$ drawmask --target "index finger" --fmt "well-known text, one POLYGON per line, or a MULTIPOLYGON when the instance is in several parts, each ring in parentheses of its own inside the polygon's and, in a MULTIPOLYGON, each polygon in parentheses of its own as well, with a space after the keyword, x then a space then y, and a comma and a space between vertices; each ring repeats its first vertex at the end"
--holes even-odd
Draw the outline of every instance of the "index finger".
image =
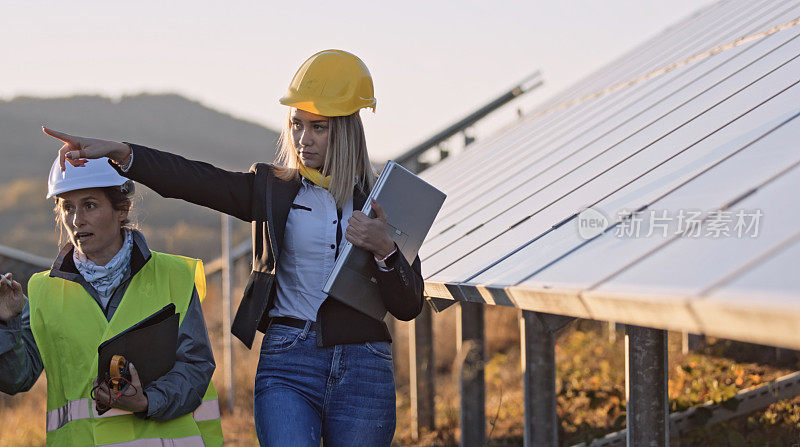
POLYGON ((61 132, 50 129, 42 125, 42 131, 46 134, 50 136, 60 140, 66 143, 73 143, 75 138, 71 135, 61 132))

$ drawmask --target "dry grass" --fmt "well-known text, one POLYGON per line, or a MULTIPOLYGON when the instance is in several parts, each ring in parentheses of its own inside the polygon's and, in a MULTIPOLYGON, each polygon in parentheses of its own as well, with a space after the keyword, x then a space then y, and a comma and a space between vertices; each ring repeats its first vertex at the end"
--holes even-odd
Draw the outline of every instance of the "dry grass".
POLYGON ((0 447, 35 446, 44 445, 45 429, 45 416, 46 403, 45 398, 46 380, 42 376, 29 393, 12 396, 0 394, 0 447))
MULTIPOLYGON (((560 336, 556 350, 560 437, 563 445, 571 445, 624 427, 624 348, 621 334, 614 343, 609 341, 604 327, 594 322, 579 321, 566 328, 560 336)), ((699 353, 686 356, 680 354, 680 338, 670 337, 670 397, 673 411, 710 400, 723 400, 743 388, 769 381, 800 367, 786 360, 783 366, 770 361, 773 349, 725 342, 713 344, 699 353), (759 354, 764 358, 753 361, 759 354)), ((519 351, 519 329, 516 310, 502 307, 488 307, 486 311, 486 415, 489 446, 521 446, 523 431, 522 381, 519 351)), ((451 308, 436 316, 434 325, 436 378, 436 431, 414 440, 412 434, 408 379, 407 323, 397 323, 395 339, 398 422, 394 446, 455 446, 459 438, 459 412, 458 377, 453 364, 456 354, 455 310, 451 308)), ((800 439, 800 398, 775 404, 766 410, 724 424, 685 434, 673 441, 674 445, 689 446, 728 445, 790 445, 800 439)), ((0 396, 0 447, 13 446, 44 445, 45 381, 43 377, 32 391, 18 396, 0 396)), ((249 352, 236 340, 234 356, 236 393, 234 413, 223 412, 223 429, 227 446, 257 446, 252 417, 252 390, 258 355, 257 348, 249 352)), ((218 294, 219 284, 213 281, 209 285, 209 298, 203 306, 218 365, 213 379, 220 393, 222 408, 227 404, 224 386, 221 307, 218 294)))

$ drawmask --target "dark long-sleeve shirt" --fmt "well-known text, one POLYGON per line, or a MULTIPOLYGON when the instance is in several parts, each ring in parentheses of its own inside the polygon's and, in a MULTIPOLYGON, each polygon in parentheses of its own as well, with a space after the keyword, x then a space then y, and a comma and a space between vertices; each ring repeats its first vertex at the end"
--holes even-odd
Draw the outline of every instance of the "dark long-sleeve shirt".
MULTIPOLYGON (((195 288, 185 315, 179 328, 175 367, 165 375, 149 384, 144 390, 148 400, 147 417, 157 420, 168 420, 191 412, 199 406, 213 374, 215 364, 198 294, 195 288)), ((0 320, 0 391, 9 394, 13 394, 29 390, 35 383, 43 369, 42 360, 30 327, 30 312, 27 303, 21 315, 9 321, 0 320)), ((131 279, 150 257, 150 252, 141 233, 134 231, 134 248, 131 258, 131 268, 123 281, 113 294, 106 308, 102 308, 97 292, 75 269, 72 259, 72 246, 68 244, 61 252, 53 266, 53 275, 81 284, 96 301, 110 321, 119 305, 131 279)))
POLYGON ((36 382, 43 369, 43 363, 30 328, 30 319, 29 306, 26 304, 21 315, 9 321, 0 320, 0 391, 9 394, 14 394, 29 390, 36 382))

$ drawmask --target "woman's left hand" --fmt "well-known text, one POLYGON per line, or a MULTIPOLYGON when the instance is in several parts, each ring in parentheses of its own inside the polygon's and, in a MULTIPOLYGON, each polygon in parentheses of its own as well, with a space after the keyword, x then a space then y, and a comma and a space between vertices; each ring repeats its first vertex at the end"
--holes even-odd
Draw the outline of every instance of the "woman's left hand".
POLYGON ((394 243, 387 233, 387 218, 383 209, 376 201, 371 199, 371 207, 376 212, 376 217, 372 218, 358 210, 354 211, 352 216, 348 220, 348 226, 345 232, 345 239, 357 247, 369 251, 376 257, 380 259, 384 258, 395 249, 394 243))
POLYGON ((99 378, 95 379, 95 386, 99 385, 95 391, 94 395, 95 399, 100 405, 108 407, 111 402, 111 407, 133 412, 142 412, 148 410, 148 400, 143 390, 143 386, 133 363, 129 363, 131 378, 130 385, 124 389, 121 395, 112 401, 110 397, 111 391, 106 383, 100 383, 99 378))

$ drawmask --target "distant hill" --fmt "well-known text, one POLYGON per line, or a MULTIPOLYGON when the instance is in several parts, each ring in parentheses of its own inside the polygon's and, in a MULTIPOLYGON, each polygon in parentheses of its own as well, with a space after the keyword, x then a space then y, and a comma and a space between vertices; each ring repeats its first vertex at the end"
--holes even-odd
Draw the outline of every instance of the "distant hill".
MULTIPOLYGON (((36 98, 22 97, 0 102, 0 211, 0 243, 48 257, 54 257, 58 237, 53 225, 52 202, 44 199, 47 174, 60 144, 40 131, 40 124, 45 123, 51 128, 78 135, 132 142, 175 152, 190 158, 203 160, 228 169, 245 170, 255 161, 273 161, 278 133, 260 125, 235 118, 178 95, 169 94, 161 95, 142 94, 114 100, 100 96, 77 96, 62 98, 36 98)), ((220 251, 218 214, 180 201, 163 199, 141 186, 138 190, 137 216, 153 249, 206 258, 216 256, 220 251)), ((248 227, 244 224, 236 227, 236 235, 244 238, 248 227)))
POLYGON ((200 159, 231 169, 247 170, 254 161, 272 161, 274 157, 277 133, 260 125, 235 118, 178 95, 169 94, 161 95, 143 94, 123 97, 118 101, 99 96, 77 96, 62 98, 37 98, 21 97, 0 103, 0 183, 31 175, 46 176, 51 162, 60 146, 58 142, 40 132, 41 123, 46 123, 48 127, 78 135, 133 142, 176 152, 188 157, 200 159))

